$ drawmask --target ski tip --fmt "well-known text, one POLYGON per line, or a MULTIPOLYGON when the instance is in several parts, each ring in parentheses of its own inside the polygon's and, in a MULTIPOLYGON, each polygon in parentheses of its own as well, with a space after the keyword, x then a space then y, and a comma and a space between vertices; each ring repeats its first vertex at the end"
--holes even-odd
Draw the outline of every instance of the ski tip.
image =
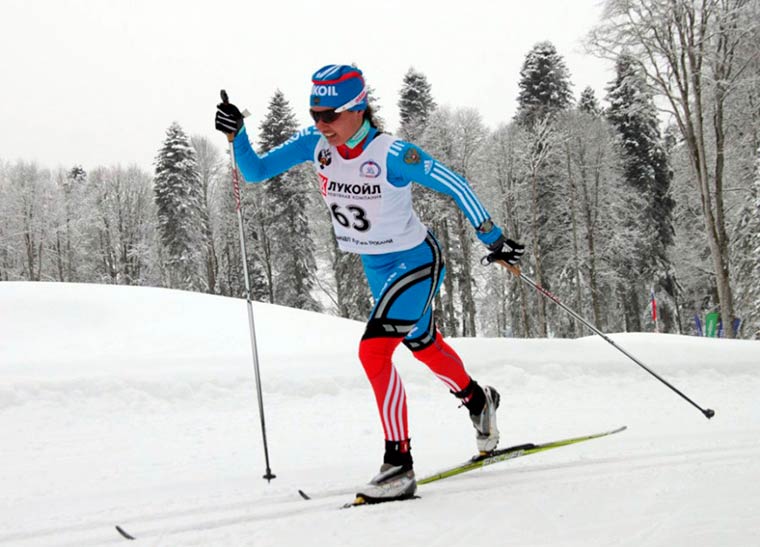
POLYGON ((298 492, 301 497, 305 500, 309 500, 312 498, 306 494, 303 490, 299 489, 298 492))
POLYGON ((344 504, 341 508, 348 508, 367 505, 374 505, 415 499, 419 499, 420 496, 413 494, 405 495, 393 498, 374 498, 359 494, 358 494, 355 499, 351 502, 344 504))
POLYGON ((131 540, 135 540, 136 538, 125 531, 121 526, 117 525, 116 524, 115 528, 120 535, 126 539, 131 540))
POLYGON ((368 504, 367 500, 362 496, 358 495, 352 502, 348 502, 341 507, 345 509, 355 507, 368 504))

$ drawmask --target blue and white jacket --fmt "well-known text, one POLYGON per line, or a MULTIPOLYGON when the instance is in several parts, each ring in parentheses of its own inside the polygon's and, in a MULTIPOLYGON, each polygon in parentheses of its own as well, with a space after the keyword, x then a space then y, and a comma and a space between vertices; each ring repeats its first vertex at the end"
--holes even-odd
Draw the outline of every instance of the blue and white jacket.
MULTIPOLYGON (((335 147, 330 146, 315 127, 311 126, 296 133, 289 140, 260 156, 254 152, 244 127, 233 140, 237 164, 247 182, 260 182, 278 175, 301 163, 312 162, 320 183, 320 190, 332 215, 333 225, 339 245, 343 250, 364 255, 383 254, 409 249, 423 242, 427 231, 413 210, 411 198, 411 183, 414 182, 452 197, 475 229, 481 228, 490 216, 465 179, 415 145, 371 129, 358 156, 350 159, 343 158, 335 147)), ((489 231, 476 231, 479 239, 486 245, 495 242, 503 232, 494 225, 489 231)))

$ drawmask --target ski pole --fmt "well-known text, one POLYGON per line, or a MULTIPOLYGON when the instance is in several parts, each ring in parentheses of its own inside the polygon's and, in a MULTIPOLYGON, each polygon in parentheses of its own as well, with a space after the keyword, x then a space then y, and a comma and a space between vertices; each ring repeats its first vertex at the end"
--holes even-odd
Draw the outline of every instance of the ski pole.
MULTIPOLYGON (((262 476, 269 481, 277 477, 271 471, 270 467, 263 402, 259 364, 253 310, 251 296, 250 279, 248 269, 240 191, 239 175, 236 165, 234 146, 234 134, 228 134, 229 154, 230 156, 234 197, 235 199, 239 230, 240 247, 243 266, 248 317, 252 355, 254 368, 263 445, 266 467, 266 473, 262 476)), ((225 90, 221 90, 221 99, 224 104, 228 104, 228 96, 225 90)), ((248 115, 246 110, 243 115, 248 115)))
POLYGON ((708 408, 704 409, 667 381, 660 376, 634 356, 618 345, 610 338, 591 323, 582 317, 564 304, 552 293, 531 279, 522 272, 519 267, 510 265, 502 260, 494 260, 489 257, 486 257, 489 263, 495 261, 507 269, 514 275, 535 289, 542 295, 550 299, 568 313, 606 341, 638 365, 665 385, 700 411, 707 419, 711 419, 715 414, 714 410, 708 408))

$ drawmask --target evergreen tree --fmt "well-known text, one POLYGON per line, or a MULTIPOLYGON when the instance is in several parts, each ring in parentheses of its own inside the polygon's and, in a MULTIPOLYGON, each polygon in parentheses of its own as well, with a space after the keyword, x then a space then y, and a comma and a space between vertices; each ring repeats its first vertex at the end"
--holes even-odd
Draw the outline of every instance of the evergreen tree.
MULTIPOLYGON (((558 284, 567 279, 565 267, 572 259, 572 212, 567 194, 564 156, 562 143, 565 137, 556 123, 559 114, 571 105, 569 73, 561 56, 551 42, 540 42, 528 53, 520 74, 518 104, 516 121, 523 129, 520 145, 520 156, 524 164, 526 207, 529 218, 525 235, 530 255, 526 258, 537 282, 561 295, 558 284)), ((534 294, 532 298, 537 306, 536 320, 539 336, 549 335, 551 318, 547 315, 546 301, 534 294)))
MULTIPOLYGON (((644 206, 635 219, 641 236, 634 246, 634 254, 629 263, 629 271, 633 274, 628 292, 628 314, 633 330, 641 330, 638 319, 642 314, 640 304, 649 292, 647 288, 656 283, 667 291, 671 301, 676 298, 675 287, 668 249, 672 246, 674 233, 672 217, 674 202, 670 196, 671 174, 659 129, 656 108, 644 78, 638 69, 636 61, 630 55, 622 53, 616 62, 616 79, 609 85, 607 99, 610 105, 606 115, 617 131, 622 154, 625 179, 631 190, 644 198, 644 206)), ((666 307, 660 307, 668 332, 673 330, 672 315, 666 307)))
POLYGON ((430 84, 424 74, 411 67, 404 76, 403 83, 398 103, 400 111, 400 123, 399 134, 404 140, 415 142, 423 133, 431 114, 436 109, 436 104, 433 98, 430 84))
MULTIPOLYGON (((221 169, 220 178, 226 183, 221 185, 219 191, 213 194, 218 227, 214 232, 216 240, 215 247, 218 251, 219 273, 217 278, 219 291, 222 295, 240 298, 245 297, 246 289, 240 242, 240 234, 237 208, 239 204, 235 197, 232 182, 232 172, 228 158, 221 169)), ((248 271, 251 290, 251 297, 256 300, 265 300, 268 293, 266 280, 259 261, 253 259, 251 251, 256 245, 256 241, 248 239, 246 243, 246 247, 248 258, 248 271)), ((242 213, 245 222, 251 215, 251 212, 243 208, 242 213)))
POLYGON ((203 197, 201 180, 194 150, 187 135, 175 121, 167 130, 165 139, 155 161, 154 200, 157 206, 158 228, 161 244, 161 250, 168 287, 192 290, 201 290, 206 288, 202 275, 201 251, 204 247, 203 236, 206 230, 203 219, 202 208, 203 197))
POLYGON ((582 91, 578 106, 579 111, 595 117, 601 115, 602 111, 594 91, 591 87, 587 87, 582 91))
POLYGON ((518 103, 516 118, 519 123, 530 126, 546 116, 552 116, 558 112, 568 108, 572 100, 570 85, 569 73, 564 61, 552 43, 545 41, 535 45, 527 55, 520 72, 518 103))
MULTIPOLYGON (((368 82, 365 75, 364 77, 367 90, 367 101, 370 109, 373 115, 373 120, 380 131, 384 131, 385 121, 379 113, 382 107, 381 106, 374 87, 368 82)), ((358 69, 357 65, 354 61, 351 66, 358 69)))
POLYGON ((368 95, 367 98, 368 104, 372 112, 373 119, 377 127, 380 131, 385 131, 385 121, 383 117, 379 113, 382 107, 381 106, 375 90, 373 86, 367 84, 367 91, 368 95))
MULTIPOLYGON (((259 240, 266 260, 265 269, 268 273, 272 301, 278 304, 302 309, 319 310, 320 306, 311 294, 315 284, 316 266, 314 255, 314 245, 311 235, 307 213, 307 201, 310 195, 309 186, 313 176, 303 167, 296 167, 261 186, 257 208, 260 225, 259 240)), ((261 151, 265 152, 282 144, 297 132, 298 126, 292 109, 282 92, 277 90, 270 101, 267 114, 260 126, 259 142, 261 151)))

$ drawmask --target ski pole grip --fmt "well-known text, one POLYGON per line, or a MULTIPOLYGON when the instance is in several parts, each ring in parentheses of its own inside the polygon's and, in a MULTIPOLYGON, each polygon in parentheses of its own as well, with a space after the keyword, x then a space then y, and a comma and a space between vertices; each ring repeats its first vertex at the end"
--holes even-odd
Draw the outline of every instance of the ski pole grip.
POLYGON ((515 265, 511 265, 503 261, 498 261, 515 276, 519 278, 521 276, 521 272, 520 267, 515 265))
POLYGON ((484 257, 481 261, 482 264, 487 265, 492 263, 496 263, 507 269, 512 274, 519 278, 521 275, 521 268, 517 265, 511 265, 505 261, 495 257, 495 252, 484 257))

